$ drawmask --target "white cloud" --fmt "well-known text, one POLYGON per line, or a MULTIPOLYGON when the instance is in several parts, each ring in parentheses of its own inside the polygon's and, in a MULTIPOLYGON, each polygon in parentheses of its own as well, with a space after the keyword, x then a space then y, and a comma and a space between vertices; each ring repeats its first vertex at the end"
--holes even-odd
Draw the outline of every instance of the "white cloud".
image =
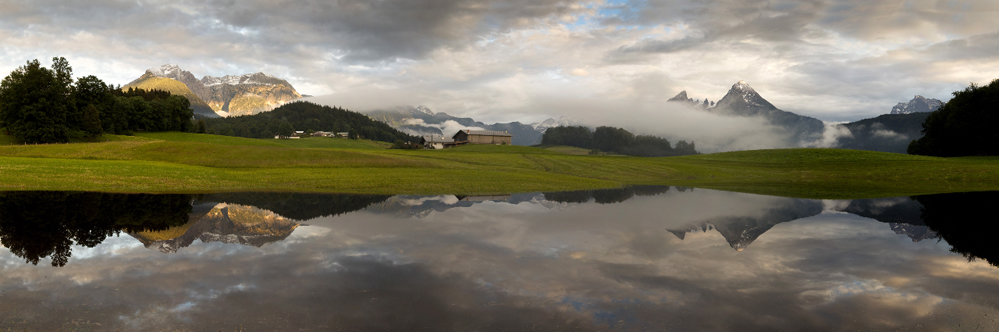
POLYGON ((499 6, 489 0, 438 1, 359 1, 286 3, 263 0, 235 2, 212 1, 179 5, 173 2, 80 2, 7 0, 0 2, 0 36, 5 44, 0 59, 0 75, 30 60, 66 56, 78 76, 96 75, 111 83, 124 84, 138 77, 147 68, 172 62, 200 75, 215 76, 263 71, 287 79, 302 91, 332 104, 359 111, 405 105, 431 105, 436 110, 488 122, 533 122, 563 114, 586 121, 587 111, 548 108, 539 99, 603 100, 608 109, 619 110, 616 117, 639 121, 648 114, 622 112, 636 103, 656 103, 684 89, 697 98, 720 99, 731 84, 741 79, 750 81, 763 96, 782 109, 831 121, 854 120, 888 112, 894 104, 917 94, 944 100, 969 82, 985 83, 999 76, 999 55, 994 52, 999 42, 999 9, 993 0, 971 0, 952 5, 929 0, 905 1, 755 1, 715 0, 709 2, 653 0, 631 3, 525 1, 499 6))

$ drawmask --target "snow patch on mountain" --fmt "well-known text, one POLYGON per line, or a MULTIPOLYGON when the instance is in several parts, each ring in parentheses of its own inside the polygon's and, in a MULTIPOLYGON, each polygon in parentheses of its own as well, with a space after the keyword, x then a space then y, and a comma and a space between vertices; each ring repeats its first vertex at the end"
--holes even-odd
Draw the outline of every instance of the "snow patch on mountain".
POLYGON ((916 95, 913 99, 908 102, 901 102, 894 106, 889 114, 908 114, 924 112, 933 112, 940 108, 943 104, 943 102, 939 100, 916 95))
POLYGON ((536 123, 530 124, 536 130, 543 133, 549 128, 563 126, 577 126, 578 122, 563 115, 558 118, 559 119, 550 118, 540 123, 536 123))
POLYGON ((223 84, 232 85, 246 84, 257 85, 275 85, 274 83, 264 79, 279 79, 271 75, 261 72, 256 73, 235 76, 237 75, 227 75, 222 77, 204 76, 201 81, 207 86, 214 86, 223 84))
POLYGON ((426 106, 422 105, 420 105, 415 108, 415 109, 417 112, 421 112, 421 113, 433 116, 435 114, 431 109, 426 106))
POLYGON ((165 64, 158 67, 151 68, 146 71, 151 73, 155 76, 160 77, 166 77, 170 78, 177 77, 182 71, 178 65, 174 64, 165 64))

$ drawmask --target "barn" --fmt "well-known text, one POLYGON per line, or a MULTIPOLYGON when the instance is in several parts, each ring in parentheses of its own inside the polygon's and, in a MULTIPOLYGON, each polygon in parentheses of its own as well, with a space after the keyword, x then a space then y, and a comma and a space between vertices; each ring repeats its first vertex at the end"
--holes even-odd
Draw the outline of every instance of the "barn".
POLYGON ((420 145, 427 149, 441 149, 451 147, 455 145, 453 139, 449 138, 430 136, 424 136, 421 138, 420 145))
POLYGON ((505 145, 512 145, 512 135, 505 131, 470 130, 466 129, 458 132, 452 137, 456 145, 466 144, 482 144, 505 145))

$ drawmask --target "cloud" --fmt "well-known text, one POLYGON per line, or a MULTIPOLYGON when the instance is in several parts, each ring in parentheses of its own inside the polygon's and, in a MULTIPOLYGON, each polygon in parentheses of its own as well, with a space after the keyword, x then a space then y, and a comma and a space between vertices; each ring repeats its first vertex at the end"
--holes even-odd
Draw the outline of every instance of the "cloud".
POLYGON ((850 129, 840 123, 833 123, 825 122, 822 137, 820 140, 813 142, 804 142, 803 146, 808 147, 829 148, 838 147, 840 138, 852 138, 853 135, 850 129))
POLYGON ((891 130, 884 129, 873 130, 872 134, 874 137, 885 138, 889 139, 906 141, 910 139, 907 135, 901 134, 891 130))
POLYGON ((795 142, 789 142, 789 136, 780 129, 769 124, 765 119, 756 117, 733 117, 720 115, 678 103, 670 103, 663 101, 576 99, 549 97, 536 101, 536 107, 546 109, 553 113, 564 114, 578 120, 580 124, 593 127, 600 126, 622 127, 636 134, 654 135, 666 138, 674 144, 680 140, 693 141, 699 152, 713 152, 739 150, 746 150, 795 146, 795 142))
POLYGON ((734 81, 747 80, 779 108, 828 121, 849 121, 885 113, 895 104, 917 94, 944 100, 969 82, 985 83, 999 76, 999 28, 997 3, 987 0, 944 2, 932 0, 846 1, 733 0, 537 1, 462 0, 308 1, 290 3, 269 0, 187 2, 163 1, 34 1, 0 0, 0 33, 5 51, 0 57, 0 72, 12 70, 27 60, 66 56, 79 76, 96 75, 111 83, 124 84, 138 77, 145 69, 172 62, 200 75, 218 76, 263 71, 286 79, 308 95, 329 95, 327 103, 358 110, 425 104, 436 110, 489 122, 532 122, 559 115, 532 102, 540 96, 615 100, 614 109, 683 91, 713 99, 720 98, 734 81))
POLYGON ((485 130, 484 128, 473 126, 466 126, 461 124, 454 120, 447 120, 439 124, 430 124, 421 119, 407 119, 405 122, 406 125, 411 125, 435 128, 438 128, 443 133, 444 137, 449 137, 461 130, 485 130))

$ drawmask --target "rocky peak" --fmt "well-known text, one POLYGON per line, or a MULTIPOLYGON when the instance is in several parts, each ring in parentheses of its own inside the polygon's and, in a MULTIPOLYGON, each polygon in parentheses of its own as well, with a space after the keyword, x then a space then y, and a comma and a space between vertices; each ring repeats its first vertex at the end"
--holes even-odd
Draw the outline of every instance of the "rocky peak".
POLYGON ((178 75, 183 71, 178 65, 174 64, 165 64, 158 67, 151 68, 146 71, 158 77, 166 77, 171 78, 178 75))
POLYGON ((891 114, 908 114, 926 112, 932 112, 937 110, 943 105, 942 101, 936 99, 926 98, 920 95, 915 95, 913 99, 908 102, 901 102, 894 106, 890 113, 891 114))
POLYGON ((749 84, 741 80, 734 84, 728 92, 718 103, 719 107, 723 106, 738 114, 749 115, 756 115, 754 109, 775 109, 777 108, 758 94, 749 84))
POLYGON ((688 95, 687 94, 685 90, 674 96, 666 101, 671 102, 685 102, 689 101, 688 95))
POLYGON ((423 105, 419 105, 414 109, 418 112, 429 115, 433 116, 434 114, 434 112, 429 108, 423 105))
POLYGON ((743 80, 741 80, 732 86, 732 90, 741 91, 739 92, 746 93, 756 93, 754 89, 750 86, 743 80))
POLYGON ((201 79, 201 82, 207 86, 213 86, 225 84, 228 85, 274 85, 283 83, 288 84, 283 80, 262 72, 256 72, 258 73, 253 73, 236 76, 237 75, 227 75, 220 77, 206 76, 201 79))

